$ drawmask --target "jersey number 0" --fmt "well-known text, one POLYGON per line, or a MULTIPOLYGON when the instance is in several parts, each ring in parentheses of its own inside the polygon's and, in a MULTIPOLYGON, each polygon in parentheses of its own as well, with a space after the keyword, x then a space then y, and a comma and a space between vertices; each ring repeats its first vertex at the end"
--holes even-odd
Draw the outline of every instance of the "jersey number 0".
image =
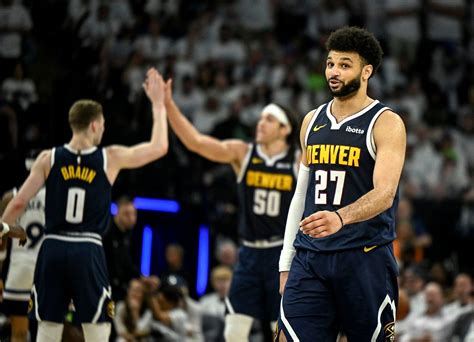
POLYGON ((84 207, 85 197, 86 191, 81 188, 73 187, 68 190, 67 204, 66 209, 66 216, 65 218, 67 222, 76 224, 82 222, 83 218, 84 207))

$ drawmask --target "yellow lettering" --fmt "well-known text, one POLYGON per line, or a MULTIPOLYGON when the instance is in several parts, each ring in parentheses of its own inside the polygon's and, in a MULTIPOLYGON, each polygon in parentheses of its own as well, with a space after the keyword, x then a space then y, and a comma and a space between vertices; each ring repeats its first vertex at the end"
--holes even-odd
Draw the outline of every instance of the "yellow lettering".
POLYGON ((282 189, 283 190, 290 191, 292 190, 292 186, 293 178, 290 176, 284 176, 283 180, 282 189))
POLYGON ((348 160, 349 166, 351 166, 359 167, 360 152, 360 148, 355 147, 351 147, 349 153, 349 162, 348 160))
POLYGON ((64 165, 62 168, 61 166, 61 172, 63 176, 64 181, 65 180, 68 180, 70 178, 68 172, 67 173, 67 169, 64 165))
POLYGON ((83 167, 82 170, 80 179, 84 181, 86 180, 89 173, 89 169, 87 167, 83 167))
POLYGON ((293 180, 290 175, 280 174, 274 174, 262 172, 254 171, 248 171, 246 179, 246 185, 252 187, 258 187, 270 189, 275 189, 285 191, 292 191, 293 180))
POLYGON ((94 179, 96 175, 96 171, 92 170, 90 170, 86 180, 84 181, 87 181, 90 185, 94 179))
POLYGON ((75 172, 75 176, 73 176, 77 179, 81 179, 81 167, 79 166, 77 166, 75 172))
POLYGON ((320 163, 323 164, 328 164, 329 162, 329 151, 330 145, 326 145, 328 144, 324 145, 320 145, 320 163))
POLYGON ((315 164, 319 163, 318 158, 319 146, 321 145, 315 145, 313 146, 312 155, 312 163, 315 164))
POLYGON ((74 167, 73 165, 69 165, 68 168, 69 178, 74 178, 75 176, 75 172, 74 167))
POLYGON ((349 147, 350 146, 342 146, 340 147, 339 156, 339 164, 342 165, 347 165, 347 158, 349 147))
POLYGON ((254 183, 254 173, 253 171, 249 171, 247 174, 246 180, 246 184, 249 186, 252 186, 254 183))
POLYGON ((337 145, 330 145, 330 163, 332 164, 336 164, 336 160, 338 155, 339 147, 341 146, 337 145))
POLYGON ((358 147, 354 147, 350 146, 340 145, 323 144, 321 145, 311 145, 307 146, 306 154, 308 163, 309 165, 314 164, 329 164, 346 165, 350 166, 359 167, 359 162, 361 155, 361 149, 358 147))

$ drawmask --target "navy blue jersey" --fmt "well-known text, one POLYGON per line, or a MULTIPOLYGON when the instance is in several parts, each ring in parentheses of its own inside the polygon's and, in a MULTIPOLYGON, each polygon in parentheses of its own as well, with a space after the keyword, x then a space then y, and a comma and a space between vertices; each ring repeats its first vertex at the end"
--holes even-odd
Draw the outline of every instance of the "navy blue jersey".
MULTIPOLYGON (((309 181, 305 203, 304 217, 323 210, 335 211, 354 202, 373 189, 373 176, 376 154, 376 148, 373 138, 373 126, 380 114, 389 109, 379 102, 375 101, 359 112, 338 123, 331 113, 331 102, 323 105, 316 110, 308 126, 305 139, 307 160, 310 171, 309 181)), ((319 251, 332 251, 385 244, 394 240, 395 236, 395 214, 398 203, 398 192, 391 208, 369 220, 344 226, 341 230, 334 234, 324 238, 314 238, 299 232, 295 241, 295 247, 304 248, 319 251)))
POLYGON ((51 171, 46 181, 46 234, 59 233, 90 232, 102 235, 107 227, 110 215, 111 195, 111 186, 106 174, 106 153, 104 149, 95 147, 90 149, 78 152, 66 145, 52 149, 51 171))
POLYGON ((276 240, 283 239, 288 209, 296 186, 296 168, 294 151, 285 152, 270 158, 263 153, 259 145, 252 144, 242 166, 238 181, 238 188, 240 211, 239 233, 241 238, 247 241, 266 240, 276 240))

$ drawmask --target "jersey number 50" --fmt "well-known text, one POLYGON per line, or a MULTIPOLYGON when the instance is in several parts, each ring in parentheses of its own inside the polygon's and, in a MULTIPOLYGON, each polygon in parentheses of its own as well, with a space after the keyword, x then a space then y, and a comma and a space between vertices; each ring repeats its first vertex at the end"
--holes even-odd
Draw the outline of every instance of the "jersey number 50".
POLYGON ((266 214, 267 216, 274 217, 278 216, 280 212, 280 208, 281 196, 280 192, 273 190, 256 189, 254 193, 254 204, 253 209, 255 214, 262 215, 266 214))

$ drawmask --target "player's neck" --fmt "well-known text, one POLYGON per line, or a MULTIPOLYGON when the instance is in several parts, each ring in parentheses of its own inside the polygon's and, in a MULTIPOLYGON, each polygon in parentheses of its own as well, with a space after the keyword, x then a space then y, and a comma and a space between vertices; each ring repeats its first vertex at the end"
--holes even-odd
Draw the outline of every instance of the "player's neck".
POLYGON ((73 134, 73 136, 68 144, 70 147, 76 150, 85 150, 94 147, 95 145, 93 141, 92 137, 90 137, 86 134, 79 134, 75 133, 77 134, 73 134))
POLYGON ((374 101, 374 100, 367 95, 366 92, 360 92, 355 95, 349 98, 345 98, 335 97, 331 107, 331 113, 337 120, 339 122, 354 114, 358 112, 367 106, 374 101))
POLYGON ((263 153, 269 157, 279 154, 287 150, 288 146, 285 140, 277 140, 270 143, 264 144, 260 144, 263 153))

